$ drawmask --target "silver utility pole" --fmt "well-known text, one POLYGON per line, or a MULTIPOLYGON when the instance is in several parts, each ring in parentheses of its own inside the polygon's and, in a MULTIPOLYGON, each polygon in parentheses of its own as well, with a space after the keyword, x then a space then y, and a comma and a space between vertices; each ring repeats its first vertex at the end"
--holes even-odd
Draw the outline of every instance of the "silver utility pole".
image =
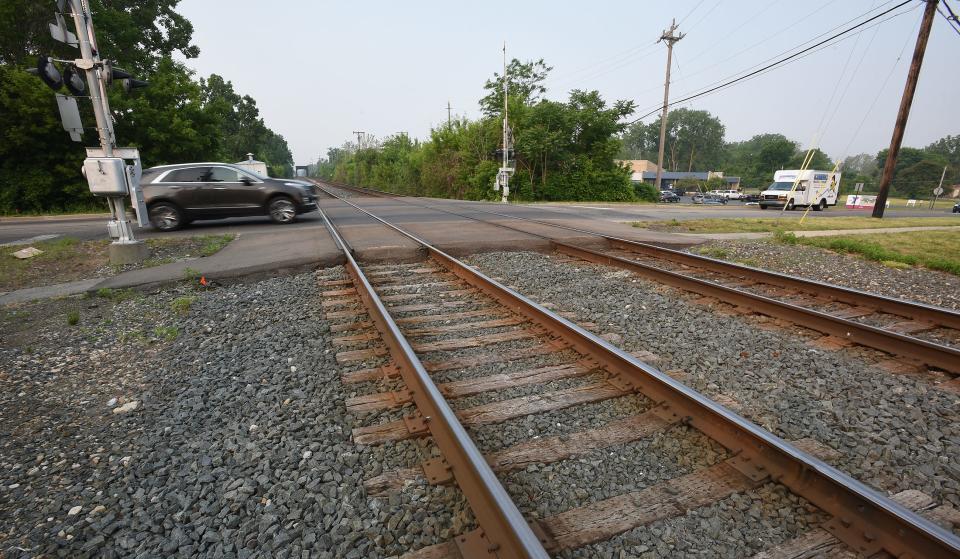
POLYGON ((98 49, 93 27, 92 17, 87 0, 69 0, 81 55, 73 64, 84 71, 95 115, 101 150, 88 150, 88 158, 84 163, 84 170, 92 191, 96 194, 106 195, 112 218, 108 225, 108 232, 114 240, 110 247, 111 261, 117 265, 143 260, 149 252, 143 242, 136 240, 125 211, 124 197, 132 192, 140 226, 144 226, 146 222, 139 183, 140 167, 137 149, 116 147, 115 139, 105 80, 111 78, 112 68, 105 68, 98 49), (126 166, 123 159, 134 159, 134 165, 126 166))
POLYGON ((451 125, 451 109, 452 109, 449 99, 447 104, 448 120, 448 129, 451 125))
POLYGON ((496 183, 496 189, 501 190, 501 203, 507 203, 509 194, 509 180, 513 170, 510 166, 510 154, 512 142, 512 136, 508 120, 508 92, 509 86, 507 70, 506 45, 504 41, 503 52, 503 80, 504 100, 503 123, 503 148, 501 164, 496 183))
POLYGON ((661 187, 665 140, 669 99, 670 74, 672 61, 672 49, 674 44, 683 38, 685 34, 674 35, 677 26, 674 18, 668 31, 665 30, 658 42, 663 41, 667 44, 668 54, 666 68, 666 76, 664 90, 664 98, 661 116, 661 121, 656 178, 655 181, 655 188, 659 192, 661 187))

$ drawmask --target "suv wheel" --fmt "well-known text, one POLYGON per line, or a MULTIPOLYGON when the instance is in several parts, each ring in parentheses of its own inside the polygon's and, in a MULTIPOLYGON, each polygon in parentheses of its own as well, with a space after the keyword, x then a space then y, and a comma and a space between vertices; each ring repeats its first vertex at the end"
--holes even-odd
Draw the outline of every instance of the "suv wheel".
POLYGON ((271 200, 268 205, 268 212, 271 218, 275 223, 284 224, 292 223, 296 217, 296 207, 291 199, 284 197, 278 197, 271 200))
POLYGON ((168 203, 158 203, 151 206, 148 211, 151 224, 157 229, 161 231, 174 231, 182 227, 185 223, 182 211, 175 205, 168 203))

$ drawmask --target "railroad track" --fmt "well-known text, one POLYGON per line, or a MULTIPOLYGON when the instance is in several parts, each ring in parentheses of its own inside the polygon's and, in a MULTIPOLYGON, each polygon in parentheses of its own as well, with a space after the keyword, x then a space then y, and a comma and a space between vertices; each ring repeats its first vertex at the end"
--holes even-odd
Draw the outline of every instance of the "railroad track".
POLYGON ((929 373, 936 387, 960 393, 960 313, 951 310, 814 281, 621 238, 470 205, 457 211, 403 196, 338 184, 333 185, 340 189, 396 199, 402 202, 463 217, 548 240, 556 252, 591 262, 627 269, 651 280, 729 304, 743 314, 761 314, 824 334, 817 346, 826 349, 838 349, 858 344, 894 356, 880 366, 895 373, 929 373), (602 239, 607 247, 600 250, 571 244, 544 233, 518 227, 515 224, 528 224, 575 231, 602 239), (514 225, 478 217, 477 213, 512 220, 514 225))
MULTIPOLYGON (((383 422, 363 424, 352 432, 356 444, 375 445, 430 438, 438 451, 420 464, 384 472, 364 483, 370 494, 400 490, 410 484, 457 483, 476 521, 451 539, 408 552, 406 557, 543 557, 615 538, 619 534, 704 507, 732 495, 782 487, 814 504, 824 522, 771 549, 763 550, 758 557, 851 551, 867 556, 882 552, 905 557, 960 557, 960 539, 912 511, 920 510, 935 519, 953 509, 934 508, 929 498, 911 490, 887 499, 827 464, 832 451, 809 439, 789 444, 689 388, 644 361, 654 356, 632 356, 578 325, 523 296, 344 198, 338 200, 422 247, 428 258, 421 263, 360 266, 337 227, 324 215, 331 236, 344 253, 346 276, 324 282, 324 304, 338 348, 337 361, 349 369, 342 382, 374 388, 347 400, 346 407, 362 418, 367 413, 387 413, 383 422), (533 502, 550 496, 518 473, 526 473, 574 458, 615 456, 630 449, 643 451, 651 439, 676 439, 682 451, 705 456, 673 477, 632 487, 634 480, 610 479, 612 496, 536 517, 533 502), (503 487, 503 478, 510 479, 510 492, 503 487), (524 435, 508 442, 510 432, 524 435)), ((646 457, 654 464, 676 461, 677 456, 646 457)))

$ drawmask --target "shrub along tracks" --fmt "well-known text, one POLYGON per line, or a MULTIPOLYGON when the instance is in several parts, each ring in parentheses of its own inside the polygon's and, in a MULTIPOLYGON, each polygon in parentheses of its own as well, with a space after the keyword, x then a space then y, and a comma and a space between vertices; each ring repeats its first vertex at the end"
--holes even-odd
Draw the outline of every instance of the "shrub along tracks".
POLYGON ((347 383, 377 382, 381 388, 346 401, 353 413, 397 410, 386 422, 358 427, 353 438, 359 444, 389 444, 401 440, 431 437, 439 453, 421 464, 384 472, 366 482, 369 493, 395 490, 411 483, 457 483, 470 505, 477 526, 447 542, 409 552, 410 557, 542 557, 611 538, 619 533, 678 515, 734 494, 772 485, 785 487, 815 504, 828 519, 822 530, 802 533, 770 554, 846 546, 866 555, 884 550, 895 555, 955 557, 960 551, 959 539, 909 511, 930 507, 929 500, 913 491, 896 496, 900 504, 880 495, 821 461, 830 458, 830 450, 809 439, 789 444, 680 383, 648 363, 656 356, 628 354, 601 338, 344 199, 340 200, 422 246, 428 260, 419 263, 360 266, 334 225, 327 220, 332 235, 346 255, 348 277, 327 281, 323 304, 338 333, 338 362, 359 367, 342 378, 347 383), (683 439, 682 445, 700 445, 701 460, 665 480, 535 519, 523 514, 519 494, 535 495, 537 488, 511 484, 509 494, 498 478, 512 471, 548 464, 616 447, 615 455, 653 436, 683 439), (557 414, 591 413, 598 405, 621 411, 611 421, 579 430, 563 430, 557 414), (535 425, 525 440, 507 440, 514 421, 535 425))

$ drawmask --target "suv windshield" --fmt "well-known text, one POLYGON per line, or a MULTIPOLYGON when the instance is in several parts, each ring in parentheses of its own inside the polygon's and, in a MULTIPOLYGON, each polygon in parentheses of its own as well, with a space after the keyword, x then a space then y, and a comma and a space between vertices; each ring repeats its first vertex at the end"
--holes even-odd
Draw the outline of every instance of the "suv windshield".
POLYGON ((791 190, 793 186, 793 182, 775 182, 768 186, 766 190, 777 191, 787 191, 791 190))

